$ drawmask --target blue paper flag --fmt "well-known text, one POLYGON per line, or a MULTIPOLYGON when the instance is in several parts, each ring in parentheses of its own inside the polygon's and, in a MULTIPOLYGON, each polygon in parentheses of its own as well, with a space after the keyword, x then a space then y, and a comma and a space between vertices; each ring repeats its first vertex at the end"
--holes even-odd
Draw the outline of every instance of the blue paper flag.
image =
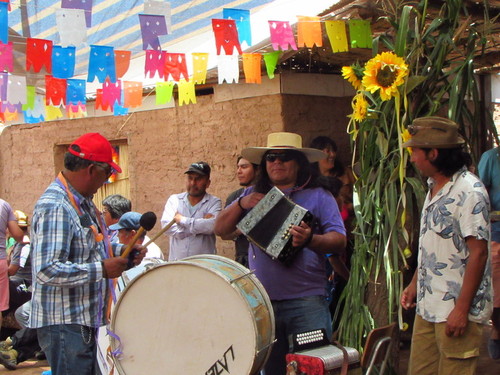
POLYGON ((113 107, 113 112, 114 116, 118 116, 127 115, 128 113, 128 108, 126 108, 116 103, 115 103, 113 107))
POLYGON ((231 19, 235 20, 236 26, 238 32, 240 45, 245 41, 248 46, 252 46, 251 37, 250 10, 223 8, 223 19, 231 19))
POLYGON ((86 84, 85 80, 75 79, 68 79, 67 82, 66 99, 66 103, 75 105, 82 104, 86 104, 86 94, 85 96, 86 88, 86 84))
POLYGON ((70 9, 81 9, 85 11, 86 25, 87 29, 91 27, 92 5, 92 0, 61 0, 61 8, 70 9))
POLYGON ((76 56, 76 47, 72 46, 65 47, 59 46, 53 46, 52 51, 52 75, 57 78, 65 79, 70 78, 74 75, 75 62, 76 56))
POLYGON ((4 2, 0 2, 0 41, 5 44, 9 43, 8 42, 8 6, 9 4, 4 2))
POLYGON ((100 83, 103 83, 108 76, 111 82, 116 82, 116 77, 115 64, 114 51, 113 47, 109 46, 103 46, 91 45, 90 55, 89 56, 88 75, 87 82, 94 82, 96 75, 100 83))

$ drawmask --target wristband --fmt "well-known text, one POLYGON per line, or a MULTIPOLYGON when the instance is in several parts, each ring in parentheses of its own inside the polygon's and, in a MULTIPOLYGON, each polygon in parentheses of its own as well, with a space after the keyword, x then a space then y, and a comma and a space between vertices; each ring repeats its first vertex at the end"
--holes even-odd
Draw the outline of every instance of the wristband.
POLYGON ((238 199, 237 203, 241 210, 246 210, 242 207, 241 203, 241 199, 242 201, 243 197, 242 197, 238 198, 238 199))

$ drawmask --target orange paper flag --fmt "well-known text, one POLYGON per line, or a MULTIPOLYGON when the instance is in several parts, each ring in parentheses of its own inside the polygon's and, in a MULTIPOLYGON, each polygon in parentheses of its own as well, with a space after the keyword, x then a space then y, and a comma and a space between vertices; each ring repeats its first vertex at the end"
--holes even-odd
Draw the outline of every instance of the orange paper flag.
POLYGON ((204 84, 206 81, 208 59, 209 53, 192 53, 193 73, 192 80, 197 84, 204 84))
POLYGON ((115 59, 115 64, 116 78, 118 79, 122 78, 124 74, 128 71, 130 63, 131 51, 121 50, 116 50, 114 51, 115 59))
POLYGON ((262 55, 259 53, 243 53, 243 68, 245 76, 246 83, 254 83, 261 84, 261 65, 262 55))
POLYGON ((320 18, 319 17, 301 16, 297 16, 298 20, 297 33, 298 43, 298 47, 307 46, 305 47, 312 48, 316 43, 316 46, 321 47, 322 45, 322 38, 320 18))
POLYGON ((344 21, 340 20, 325 20, 325 26, 326 30, 331 46, 333 52, 348 52, 348 43, 346 31, 346 26, 344 21))
POLYGON ((130 81, 123 81, 124 88, 123 86, 124 94, 124 107, 129 108, 140 107, 142 104, 142 82, 130 81))

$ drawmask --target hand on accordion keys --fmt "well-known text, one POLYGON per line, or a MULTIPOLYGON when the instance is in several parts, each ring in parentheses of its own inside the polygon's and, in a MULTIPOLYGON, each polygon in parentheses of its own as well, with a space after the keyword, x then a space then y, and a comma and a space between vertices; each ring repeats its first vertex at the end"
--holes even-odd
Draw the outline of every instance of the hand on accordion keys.
POLYGON ((302 220, 299 226, 293 226, 290 230, 290 235, 292 235, 292 246, 297 247, 305 247, 309 245, 312 240, 313 235, 312 228, 303 221, 302 220))

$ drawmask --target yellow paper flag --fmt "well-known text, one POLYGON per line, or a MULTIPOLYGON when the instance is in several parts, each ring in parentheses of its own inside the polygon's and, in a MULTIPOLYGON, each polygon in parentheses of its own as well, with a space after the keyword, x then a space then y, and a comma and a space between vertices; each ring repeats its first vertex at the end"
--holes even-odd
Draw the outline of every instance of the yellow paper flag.
POLYGON ((195 85, 193 80, 192 80, 188 82, 184 80, 186 79, 182 79, 177 83, 178 85, 179 106, 182 106, 183 104, 187 104, 191 103, 196 104, 195 85))
POLYGON ((192 81, 197 84, 204 84, 206 81, 208 59, 209 53, 192 53, 193 70, 193 74, 192 81))
POLYGON ((46 118, 48 121, 58 119, 58 118, 62 118, 63 116, 61 109, 58 107, 50 106, 46 106, 46 118))
POLYGON ((326 30, 331 46, 333 52, 348 52, 348 44, 345 21, 340 20, 325 20, 325 26, 326 30))

